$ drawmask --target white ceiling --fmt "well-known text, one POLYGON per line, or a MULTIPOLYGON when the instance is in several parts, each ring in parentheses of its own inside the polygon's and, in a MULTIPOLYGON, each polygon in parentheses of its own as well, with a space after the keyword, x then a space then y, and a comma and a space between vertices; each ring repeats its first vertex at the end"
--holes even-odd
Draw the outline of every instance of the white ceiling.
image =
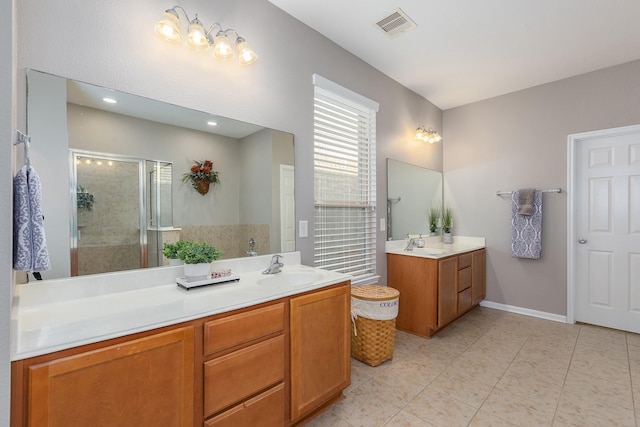
POLYGON ((640 59, 640 0, 341 0, 268 0, 273 4, 314 29, 390 77, 431 101, 443 110, 614 65, 640 59), (400 7, 418 26, 391 40, 374 24, 400 7))

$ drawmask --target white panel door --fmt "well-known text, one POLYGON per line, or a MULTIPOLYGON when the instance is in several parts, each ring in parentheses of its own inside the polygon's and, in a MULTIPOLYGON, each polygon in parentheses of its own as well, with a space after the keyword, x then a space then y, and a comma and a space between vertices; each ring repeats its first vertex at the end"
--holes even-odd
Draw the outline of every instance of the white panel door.
POLYGON ((640 131, 634 133, 612 134, 583 139, 576 144, 575 199, 575 235, 577 241, 568 243, 575 245, 576 266, 575 277, 575 320, 587 323, 640 333, 640 131))
POLYGON ((280 206, 281 228, 281 252, 290 252, 295 251, 295 214, 294 191, 294 167, 287 165, 280 165, 280 206))

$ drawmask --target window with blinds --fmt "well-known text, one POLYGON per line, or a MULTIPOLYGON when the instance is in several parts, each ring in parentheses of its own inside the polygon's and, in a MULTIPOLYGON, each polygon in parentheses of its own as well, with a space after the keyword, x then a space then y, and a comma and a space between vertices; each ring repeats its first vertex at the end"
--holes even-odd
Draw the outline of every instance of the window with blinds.
POLYGON ((360 104, 316 85, 314 100, 314 249, 315 266, 352 275, 352 283, 361 283, 376 277, 376 174, 375 170, 376 156, 375 140, 377 103, 375 109, 360 104))

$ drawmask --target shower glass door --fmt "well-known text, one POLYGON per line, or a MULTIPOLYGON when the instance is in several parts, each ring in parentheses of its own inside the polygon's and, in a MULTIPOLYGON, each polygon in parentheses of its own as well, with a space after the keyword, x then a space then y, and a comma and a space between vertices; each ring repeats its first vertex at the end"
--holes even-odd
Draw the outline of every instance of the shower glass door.
POLYGON ((119 157, 71 150, 72 178, 72 217, 71 272, 73 276, 143 268, 147 266, 146 247, 146 229, 143 197, 145 184, 143 178, 145 165, 143 160, 119 157))

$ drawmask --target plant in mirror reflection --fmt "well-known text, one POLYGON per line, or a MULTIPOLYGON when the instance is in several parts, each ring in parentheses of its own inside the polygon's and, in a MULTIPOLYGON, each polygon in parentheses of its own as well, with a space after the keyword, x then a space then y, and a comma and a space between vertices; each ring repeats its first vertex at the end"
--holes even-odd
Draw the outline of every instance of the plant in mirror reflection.
POLYGON ((182 179, 183 183, 190 181, 192 185, 199 193, 203 195, 207 193, 209 189, 209 186, 212 182, 214 185, 220 183, 219 172, 214 170, 213 169, 213 162, 209 160, 204 160, 202 161, 194 161, 189 173, 184 173, 182 179))
POLYGON ((429 212, 428 216, 429 226, 431 232, 434 233, 437 231, 438 224, 441 214, 441 209, 438 207, 432 207, 429 212))
POLYGON ((446 233, 451 233, 453 215, 451 207, 447 207, 443 209, 443 232, 446 233))
POLYGON ((83 186, 77 186, 77 208, 79 212, 91 211, 95 202, 94 195, 86 190, 83 186))

